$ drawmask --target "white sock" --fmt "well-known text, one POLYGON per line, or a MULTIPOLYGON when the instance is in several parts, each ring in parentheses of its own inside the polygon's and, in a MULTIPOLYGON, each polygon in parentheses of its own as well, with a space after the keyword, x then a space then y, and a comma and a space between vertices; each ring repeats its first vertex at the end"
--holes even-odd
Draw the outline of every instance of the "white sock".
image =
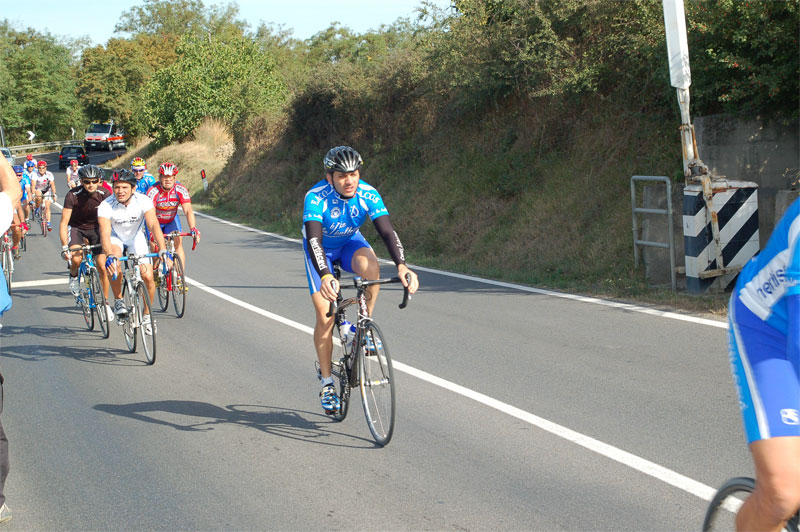
POLYGON ((328 377, 326 378, 322 378, 322 386, 324 387, 328 385, 333 385, 334 382, 332 377, 328 377))

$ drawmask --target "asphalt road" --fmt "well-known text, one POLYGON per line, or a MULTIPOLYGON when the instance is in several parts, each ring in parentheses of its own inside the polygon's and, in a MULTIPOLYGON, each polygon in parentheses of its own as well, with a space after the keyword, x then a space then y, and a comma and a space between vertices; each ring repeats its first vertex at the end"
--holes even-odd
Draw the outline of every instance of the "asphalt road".
POLYGON ((310 332, 313 321, 299 243, 202 217, 198 223, 204 237, 197 251, 188 253, 187 274, 192 281, 185 318, 178 320, 171 311, 158 315, 158 358, 155 366, 145 366, 143 353, 128 354, 119 326, 113 325, 109 340, 87 330, 68 290, 56 232, 45 238, 34 235, 15 275, 14 308, 3 317, 1 364, 6 379, 3 423, 10 440, 12 469, 5 489, 14 517, 6 529, 306 530, 311 529, 432 530, 697 530, 700 526, 708 495, 728 477, 751 473, 727 362, 726 329, 704 322, 688 321, 421 269, 421 289, 405 311, 396 308, 402 293, 393 287, 382 290, 375 315, 395 358, 399 398, 395 437, 385 449, 373 445, 357 397, 347 419, 339 424, 321 413, 310 332))

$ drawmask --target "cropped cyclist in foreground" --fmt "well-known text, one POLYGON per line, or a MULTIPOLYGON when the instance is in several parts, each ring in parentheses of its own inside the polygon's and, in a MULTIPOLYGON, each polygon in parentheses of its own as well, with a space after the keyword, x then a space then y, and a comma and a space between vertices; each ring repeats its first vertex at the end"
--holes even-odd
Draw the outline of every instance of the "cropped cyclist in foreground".
MULTIPOLYGON (((358 229, 369 216, 397 267, 398 275, 411 294, 419 287, 417 275, 406 266, 403 247, 389 219, 389 214, 378 191, 360 179, 360 169, 364 163, 361 157, 352 147, 340 146, 331 149, 324 158, 325 179, 314 185, 305 195, 303 221, 304 248, 307 277, 316 316, 314 339, 322 380, 320 399, 324 411, 329 414, 336 412, 340 405, 331 374, 333 316, 326 317, 330 303, 336 300, 339 286, 332 273, 332 262, 339 260, 343 269, 366 279, 378 279, 380 274, 379 263, 373 250, 358 229), (408 273, 410 280, 405 280, 408 273)), ((376 303, 379 286, 368 287, 367 305, 370 316, 376 303)))
POLYGON ((745 502, 736 517, 736 530, 780 530, 785 522, 800 508, 800 199, 796 199, 776 226, 765 248, 744 267, 740 274, 729 305, 730 362, 740 401, 746 434, 755 465, 757 487, 745 502))

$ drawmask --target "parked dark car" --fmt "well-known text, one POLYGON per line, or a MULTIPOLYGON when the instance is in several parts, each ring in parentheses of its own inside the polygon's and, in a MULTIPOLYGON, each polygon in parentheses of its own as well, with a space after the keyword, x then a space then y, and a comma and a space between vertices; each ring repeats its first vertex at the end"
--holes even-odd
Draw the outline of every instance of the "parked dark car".
POLYGON ((84 165, 89 163, 89 158, 85 150, 82 146, 66 146, 61 149, 59 157, 59 168, 63 170, 69 166, 71 160, 77 159, 80 165, 84 165))

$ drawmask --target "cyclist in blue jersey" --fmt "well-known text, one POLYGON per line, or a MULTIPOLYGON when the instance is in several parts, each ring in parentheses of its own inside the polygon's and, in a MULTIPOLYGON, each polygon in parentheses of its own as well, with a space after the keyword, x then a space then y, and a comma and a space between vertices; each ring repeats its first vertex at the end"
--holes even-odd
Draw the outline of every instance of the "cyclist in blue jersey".
POLYGON ((800 199, 796 199, 776 226, 765 248, 745 265, 740 274, 729 305, 729 326, 730 362, 739 397, 746 434, 755 465, 757 487, 741 507, 736 519, 736 530, 780 530, 785 522, 800 508, 800 199))
MULTIPOLYGON (((360 179, 360 170, 363 164, 361 156, 352 147, 340 146, 331 149, 323 159, 326 178, 314 185, 305 195, 303 221, 303 242, 308 283, 316 313, 314 341, 322 379, 320 398, 323 409, 327 414, 335 413, 341 405, 331 377, 332 333, 334 317, 326 317, 330 302, 336 301, 339 286, 332 273, 332 263, 339 259, 342 269, 366 279, 379 279, 380 268, 374 251, 358 229, 369 217, 385 244, 404 286, 413 294, 419 286, 417 275, 406 266, 403 247, 389 219, 389 214, 378 191, 360 179)), ((370 316, 375 305, 379 289, 377 285, 367 289, 367 306, 370 316)))
POLYGON ((15 259, 20 259, 21 255, 19 246, 22 236, 27 232, 28 228, 25 222, 27 218, 27 207, 26 203, 29 197, 32 195, 30 187, 30 179, 24 172, 22 166, 18 165, 12 167, 16 176, 19 181, 19 185, 22 191, 22 198, 19 205, 15 206, 13 221, 12 238, 13 242, 12 249, 15 259))
POLYGON ((131 170, 136 178, 137 182, 135 192, 141 193, 146 195, 148 190, 157 183, 155 177, 149 173, 146 172, 146 164, 144 159, 140 157, 135 157, 131 162, 131 170))

